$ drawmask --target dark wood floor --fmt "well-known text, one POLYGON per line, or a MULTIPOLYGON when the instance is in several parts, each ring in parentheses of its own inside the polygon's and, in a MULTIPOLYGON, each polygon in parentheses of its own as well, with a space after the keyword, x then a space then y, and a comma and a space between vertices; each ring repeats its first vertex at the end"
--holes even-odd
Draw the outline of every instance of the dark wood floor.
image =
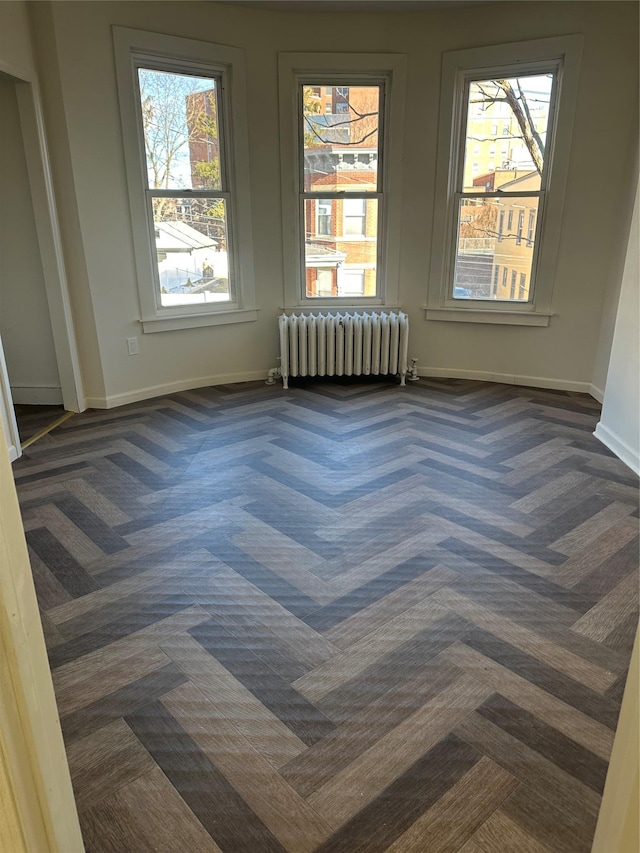
POLYGON ((14 408, 18 425, 20 440, 25 442, 42 429, 48 426, 65 413, 64 406, 36 405, 16 404, 14 408))
POLYGON ((403 853, 573 853, 590 849, 638 613, 638 498, 636 478, 591 435, 600 410, 590 397, 485 383, 423 380, 409 387, 318 385, 286 391, 259 383, 201 389, 114 410, 75 416, 28 449, 15 471, 85 842, 89 853, 159 851, 403 853))

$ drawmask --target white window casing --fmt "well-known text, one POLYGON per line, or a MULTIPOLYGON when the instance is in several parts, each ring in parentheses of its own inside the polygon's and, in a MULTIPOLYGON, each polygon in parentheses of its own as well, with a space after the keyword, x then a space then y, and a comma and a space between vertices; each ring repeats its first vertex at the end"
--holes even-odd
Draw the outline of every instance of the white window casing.
MULTIPOLYGON (((244 52, 238 48, 114 26, 113 35, 125 163, 142 328, 144 332, 155 332, 257 320, 254 274, 244 52), (223 157, 222 167, 225 180, 223 195, 228 212, 227 230, 230 277, 230 301, 168 306, 161 305, 153 222, 148 185, 144 138, 141 117, 137 72, 140 67, 183 74, 216 78, 221 89, 220 129, 223 157)), ((178 189, 164 192, 169 197, 198 198, 206 194, 206 190, 178 189)))
MULTIPOLYGON (((284 281, 284 309, 311 308, 318 310, 329 307, 397 307, 398 294, 403 135, 406 81, 406 57, 402 54, 318 53, 287 53, 278 54, 284 281), (378 242, 377 295, 358 298, 349 297, 307 297, 303 278, 304 262, 304 237, 300 213, 301 185, 299 102, 300 85, 381 86, 381 154, 379 192, 366 194, 367 198, 378 197, 378 242)), ((357 198, 359 193, 329 192, 322 198, 357 198)), ((344 231, 344 217, 339 226, 344 231)))
MULTIPOLYGON (((583 36, 573 35, 449 52, 443 54, 436 185, 434 199, 434 217, 425 314, 427 320, 547 326, 552 315, 552 297, 577 96, 583 36), (536 246, 531 280, 535 283, 528 302, 517 304, 506 301, 479 299, 454 300, 452 292, 456 233, 457 198, 463 188, 458 186, 464 152, 465 110, 465 94, 470 80, 514 77, 552 72, 557 79, 552 100, 544 164, 542 200, 535 227, 536 246)), ((524 231, 519 242, 525 242, 527 235, 524 231)), ((502 232, 502 215, 497 231, 502 232)))

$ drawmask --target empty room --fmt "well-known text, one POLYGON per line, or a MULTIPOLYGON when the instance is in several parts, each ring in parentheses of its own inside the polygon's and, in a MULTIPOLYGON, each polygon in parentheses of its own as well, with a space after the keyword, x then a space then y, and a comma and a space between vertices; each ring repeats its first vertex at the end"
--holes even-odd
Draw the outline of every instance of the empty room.
POLYGON ((638 154, 639 4, 628 0, 0 0, 0 851, 20 853, 638 853, 638 645, 640 420, 638 154))

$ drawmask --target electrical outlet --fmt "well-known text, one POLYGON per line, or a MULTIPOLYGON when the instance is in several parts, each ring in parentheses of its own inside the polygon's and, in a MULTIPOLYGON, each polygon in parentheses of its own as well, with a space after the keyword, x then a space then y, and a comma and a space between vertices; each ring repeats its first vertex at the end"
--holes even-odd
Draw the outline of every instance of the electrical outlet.
POLYGON ((126 338, 128 351, 129 355, 135 355, 139 353, 138 342, 138 338, 136 336, 132 337, 126 338))

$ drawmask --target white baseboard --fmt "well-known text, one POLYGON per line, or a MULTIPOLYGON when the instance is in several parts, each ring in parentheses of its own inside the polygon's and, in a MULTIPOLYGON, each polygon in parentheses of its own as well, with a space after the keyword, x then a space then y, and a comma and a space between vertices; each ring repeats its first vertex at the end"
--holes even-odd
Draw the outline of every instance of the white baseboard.
POLYGON ((14 404, 21 405, 62 405, 63 401, 61 387, 16 386, 11 386, 11 395, 14 404))
POLYGON ((212 386, 267 379, 268 375, 268 370, 262 370, 233 374, 222 374, 214 376, 207 376, 151 386, 133 391, 101 397, 86 396, 85 401, 88 408, 108 409, 182 391, 212 386))
MULTIPOLYGON (((267 379, 268 370, 230 374, 221 374, 213 376, 205 376, 147 387, 128 392, 100 397, 86 397, 86 405, 90 408, 108 409, 182 391, 215 385, 219 385, 267 379)), ((470 379, 480 381, 490 381, 504 384, 517 385, 572 391, 590 394, 601 402, 602 392, 590 383, 579 381, 471 370, 427 367, 418 369, 418 374, 425 377, 470 379)))
POLYGON ((604 394, 605 394, 604 390, 591 383, 589 392, 598 402, 603 403, 604 399, 604 394))
POLYGON ((599 422, 594 432, 595 437, 597 438, 635 473, 640 476, 640 454, 624 441, 620 438, 601 422, 599 422))
POLYGON ((10 462, 16 461, 22 453, 19 453, 17 448, 15 444, 11 444, 8 448, 9 458, 10 462))
POLYGON ((418 374, 425 377, 440 378, 455 378, 494 382, 504 384, 517 385, 579 392, 590 394, 593 386, 589 382, 564 379, 500 373, 493 373, 484 371, 449 368, 442 368, 418 367, 418 374))

